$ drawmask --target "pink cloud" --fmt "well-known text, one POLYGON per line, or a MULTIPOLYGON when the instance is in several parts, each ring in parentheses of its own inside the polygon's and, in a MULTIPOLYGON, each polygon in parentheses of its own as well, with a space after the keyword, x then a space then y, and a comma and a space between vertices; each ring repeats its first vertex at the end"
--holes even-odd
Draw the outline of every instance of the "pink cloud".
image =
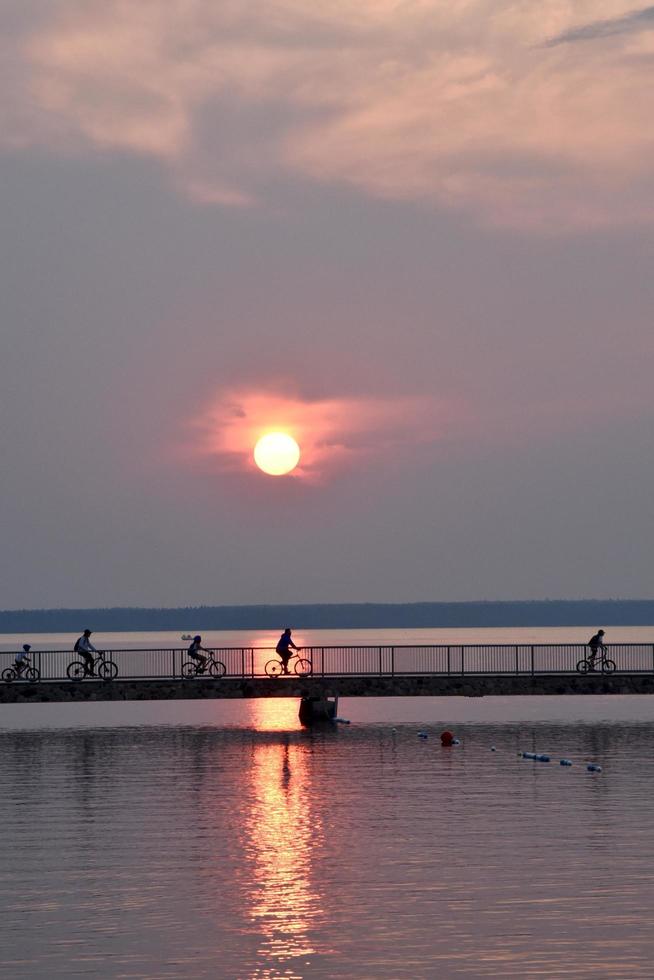
POLYGON ((460 426, 464 414, 461 406, 424 397, 374 398, 338 398, 315 400, 263 391, 242 390, 225 393, 211 403, 190 423, 185 452, 189 456, 206 463, 217 472, 258 473, 251 454, 259 437, 271 431, 283 431, 294 437, 301 448, 301 462, 293 474, 294 479, 320 481, 362 459, 373 461, 389 453, 404 452, 407 448, 438 443, 460 426))
POLYGON ((451 6, 432 0, 341 1, 321 9, 306 0, 288 0, 250 7, 228 0, 216 6, 200 0, 139 4, 124 0, 55 0, 23 36, 4 40, 5 63, 10 65, 8 95, 1 104, 3 142, 12 148, 37 144, 72 153, 76 143, 154 157, 163 161, 174 183, 196 201, 224 206, 250 205, 266 198, 267 187, 281 177, 298 175, 321 182, 347 184, 366 194, 397 200, 413 200, 470 212, 477 220, 552 233, 615 224, 651 223, 654 219, 654 143, 651 137, 650 55, 653 37, 647 22, 631 18, 629 0, 581 0, 576 5, 482 0, 451 6), (550 43, 552 38, 586 37, 584 24, 612 22, 633 24, 631 30, 578 43, 550 43))

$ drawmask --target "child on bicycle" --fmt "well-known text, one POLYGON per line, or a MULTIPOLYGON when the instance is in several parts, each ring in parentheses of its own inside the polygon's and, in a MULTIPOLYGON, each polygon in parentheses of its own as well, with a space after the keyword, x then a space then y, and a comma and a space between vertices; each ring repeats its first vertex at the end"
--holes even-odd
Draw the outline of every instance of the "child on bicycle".
POLYGON ((292 630, 286 627, 280 638, 276 647, 276 651, 282 661, 283 673, 288 675, 288 663, 292 656, 291 649, 298 651, 301 649, 295 645, 291 637, 292 630))
POLYGON ((14 665, 18 676, 30 665, 29 651, 31 650, 31 645, 27 644, 24 644, 22 650, 16 653, 14 665))
POLYGON ((198 663, 197 671, 198 675, 204 673, 207 661, 208 658, 198 651, 204 651, 205 654, 211 652, 202 647, 201 643, 202 639, 201 635, 196 635, 188 649, 188 656, 198 663))

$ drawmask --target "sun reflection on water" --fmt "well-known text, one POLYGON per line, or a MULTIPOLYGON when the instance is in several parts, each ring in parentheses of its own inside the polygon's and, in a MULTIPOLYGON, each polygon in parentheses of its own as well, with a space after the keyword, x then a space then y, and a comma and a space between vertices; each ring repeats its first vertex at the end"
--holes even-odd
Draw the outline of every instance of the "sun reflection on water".
MULTIPOLYGON (((323 914, 320 885, 313 873, 313 857, 324 844, 324 831, 320 811, 321 804, 313 785, 310 742, 297 741, 297 736, 286 732, 278 742, 261 744, 255 747, 251 771, 253 783, 250 810, 245 814, 246 855, 252 871, 249 889, 250 917, 261 937, 259 955, 263 963, 252 977, 303 977, 308 960, 318 951, 312 936, 323 914)), ((274 700, 259 702, 261 715, 258 720, 263 728, 277 728, 289 704, 296 719, 297 703, 274 700)))

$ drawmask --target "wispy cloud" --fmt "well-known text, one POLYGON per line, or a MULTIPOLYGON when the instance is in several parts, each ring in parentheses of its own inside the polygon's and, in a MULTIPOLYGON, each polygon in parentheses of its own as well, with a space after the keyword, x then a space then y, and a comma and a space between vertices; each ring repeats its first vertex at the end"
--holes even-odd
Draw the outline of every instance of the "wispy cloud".
POLYGON ((602 20, 597 20, 584 25, 573 28, 547 40, 544 46, 551 47, 574 42, 595 40, 622 34, 632 33, 654 29, 654 5, 621 16, 602 20))
POLYGON ((10 77, 0 104, 0 141, 12 148, 37 144, 59 152, 121 152, 149 156, 163 162, 174 184, 195 201, 218 206, 250 206, 270 200, 280 182, 300 176, 320 183, 344 185, 369 195, 467 211, 478 221, 549 232, 654 221, 654 147, 650 138, 652 107, 649 64, 628 47, 634 33, 654 25, 654 7, 629 11, 626 0, 585 0, 573 9, 552 0, 540 4, 479 0, 447 6, 435 0, 342 0, 319 11, 310 0, 287 0, 250 7, 228 0, 217 5, 198 0, 137 4, 123 0, 54 0, 44 15, 22 17, 20 33, 3 41, 10 77), (593 45, 571 46, 568 42, 616 36, 610 56, 593 45))

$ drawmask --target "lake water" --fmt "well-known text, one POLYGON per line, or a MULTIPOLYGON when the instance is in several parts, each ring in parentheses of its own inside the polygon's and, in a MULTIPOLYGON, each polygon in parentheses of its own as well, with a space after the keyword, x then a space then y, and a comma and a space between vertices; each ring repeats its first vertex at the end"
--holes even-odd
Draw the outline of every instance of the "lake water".
MULTIPOLYGON (((303 731, 297 722, 297 702, 277 699, 243 702, 153 702, 149 704, 9 705, 0 706, 0 975, 12 978, 331 978, 565 977, 650 978, 654 976, 651 910, 654 898, 653 840, 654 700, 646 697, 528 698, 343 700, 338 712, 352 722, 331 730, 303 731), (437 734, 446 726, 460 738, 461 745, 444 750, 437 734), (551 763, 536 763, 517 756, 522 750, 550 753, 551 763), (586 771, 588 761, 602 765, 601 774, 586 771)), ((432 631, 401 631, 407 642, 528 642, 583 641, 591 631, 518 630, 432 631)), ((400 642, 397 631, 366 631, 370 638, 314 631, 297 637, 299 643, 400 642)), ((206 634, 207 645, 270 645, 275 635, 237 635, 206 634)), ((168 645, 165 635, 97 637, 98 646, 168 645)), ((651 641, 654 631, 615 629, 607 639, 619 642, 651 641)), ((35 646, 71 645, 70 637, 31 637, 35 646)), ((2 649, 14 649, 20 638, 4 637, 2 649)), ((169 645, 180 645, 179 635, 167 634, 169 645)))

